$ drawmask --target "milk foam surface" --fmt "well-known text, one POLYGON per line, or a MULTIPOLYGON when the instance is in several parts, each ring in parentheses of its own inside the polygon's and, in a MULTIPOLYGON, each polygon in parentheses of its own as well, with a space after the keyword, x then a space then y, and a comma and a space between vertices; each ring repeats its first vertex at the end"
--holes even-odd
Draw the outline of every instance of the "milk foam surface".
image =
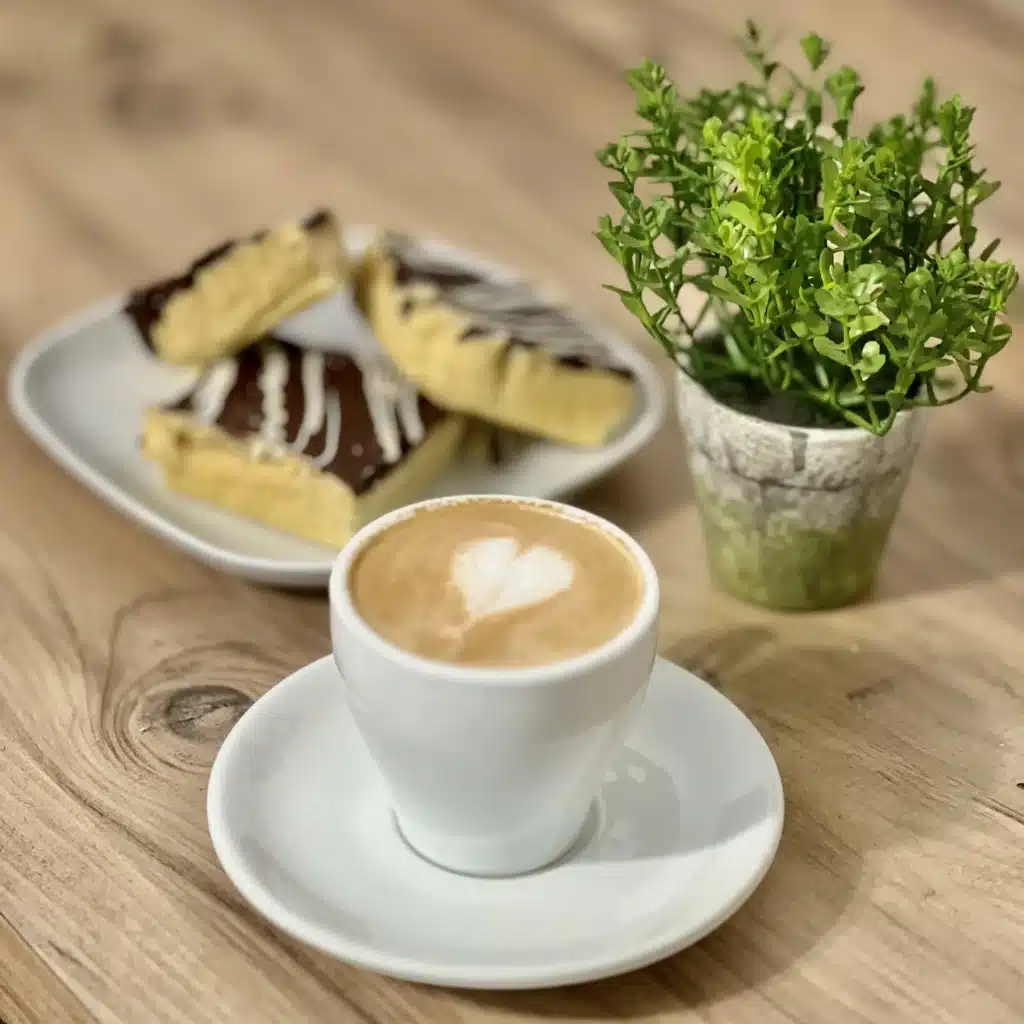
POLYGON ((544 664, 574 657, 608 641, 628 625, 639 608, 643 590, 642 576, 631 555, 616 538, 587 522, 531 503, 496 499, 476 499, 423 509, 385 530, 356 558, 349 577, 356 608, 375 632, 409 652, 452 663, 482 666, 523 666, 544 664))

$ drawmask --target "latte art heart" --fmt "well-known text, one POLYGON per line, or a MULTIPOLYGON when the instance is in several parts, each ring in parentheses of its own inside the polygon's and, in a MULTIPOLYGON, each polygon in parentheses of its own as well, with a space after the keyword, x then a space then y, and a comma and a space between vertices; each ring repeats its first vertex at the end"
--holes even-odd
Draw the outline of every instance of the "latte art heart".
POLYGON ((539 545, 522 550, 514 539, 506 537, 494 537, 477 540, 456 549, 452 566, 452 579, 462 596, 466 614, 471 621, 549 600, 570 587, 575 574, 573 563, 554 549, 539 545))
POLYGON ((635 618, 643 598, 645 581, 632 556, 617 538, 573 513, 511 498, 470 497, 462 501, 448 501, 407 514, 370 539, 350 568, 349 582, 356 610, 378 635, 411 654, 452 665, 513 669, 553 664, 592 651, 616 636, 635 618))

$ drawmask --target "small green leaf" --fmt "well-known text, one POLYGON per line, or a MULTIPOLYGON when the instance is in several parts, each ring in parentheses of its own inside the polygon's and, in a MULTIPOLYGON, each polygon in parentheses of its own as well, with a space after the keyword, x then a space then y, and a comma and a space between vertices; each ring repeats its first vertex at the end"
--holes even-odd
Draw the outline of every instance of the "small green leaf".
POLYGON ((923 83, 920 97, 915 106, 915 114, 919 122, 923 125, 930 125, 934 119, 935 109, 935 80, 931 77, 927 77, 923 83))
POLYGON ((825 289, 818 289, 815 293, 815 299, 819 310, 824 314, 841 320, 857 308, 847 297, 838 292, 825 289))
POLYGON ((982 251, 979 257, 982 260, 988 260, 994 253, 1001 243, 1001 239, 997 238, 987 245, 982 251))
POLYGON ((827 239, 830 242, 842 251, 859 248, 863 243, 861 236, 852 231, 841 234, 837 231, 833 231, 828 234, 827 239))
POLYGON ((605 249, 617 262, 622 263, 623 259, 622 247, 617 243, 610 233, 603 230, 597 233, 598 238, 605 249))
POLYGON ((825 284, 831 283, 832 277, 833 259, 833 255, 831 251, 827 249, 823 249, 819 257, 819 270, 822 283, 825 284))
POLYGON ((721 298, 739 305, 744 305, 747 301, 745 297, 733 283, 726 278, 721 276, 715 276, 709 283, 711 290, 721 298))
MULTIPOLYGON (((853 318, 848 324, 848 333, 851 341, 855 341, 864 335, 879 328, 885 321, 883 316, 875 314, 865 314, 853 318)), ((872 341, 865 344, 875 344, 872 341)))
POLYGON ((826 90, 834 102, 839 117, 848 120, 852 113, 857 99, 863 91, 863 86, 856 71, 848 66, 844 66, 827 77, 825 86, 826 90))
POLYGON ((718 116, 709 118, 703 123, 702 134, 704 144, 709 147, 713 147, 719 142, 721 130, 723 122, 718 116))
POLYGON ((997 191, 1001 186, 1001 182, 997 181, 991 182, 983 182, 974 187, 973 194, 974 204, 976 205, 986 200, 997 191))
POLYGON ((609 189, 620 205, 626 213, 630 213, 638 208, 640 201, 629 184, 623 181, 614 181, 609 183, 609 189))
POLYGON ((644 237, 638 237, 630 230, 624 230, 618 235, 618 240, 622 248, 642 252, 646 252, 649 246, 648 240, 644 237))
POLYGON ((758 222, 754 213, 746 204, 736 200, 728 202, 723 212, 728 216, 736 220, 749 230, 757 233, 759 226, 758 222))
POLYGON ((815 90, 808 90, 806 95, 805 108, 805 112, 807 119, 811 126, 816 130, 822 119, 822 98, 821 93, 815 90))
POLYGON ((804 314, 803 319, 812 334, 819 335, 826 335, 828 332, 828 323, 824 317, 819 316, 811 310, 804 314))
POLYGON ((818 354, 832 361, 845 365, 850 365, 850 358, 848 352, 841 346, 831 341, 826 336, 816 335, 814 338, 814 347, 818 354))
POLYGON ((830 51, 830 45, 818 35, 814 33, 810 33, 801 39, 800 44, 812 70, 816 71, 824 62, 830 51))
POLYGON ((630 293, 620 292, 620 298, 624 306, 640 320, 646 327, 650 322, 650 315, 643 302, 640 296, 630 293))
POLYGON ((868 341, 862 346, 860 359, 857 364, 857 368, 862 377, 867 378, 880 371, 886 362, 886 356, 881 351, 877 341, 868 341))
POLYGON ((926 267, 922 266, 916 269, 906 276, 905 282, 906 286, 915 291, 927 289, 932 282, 932 276, 930 271, 926 267))
POLYGON ((799 296, 801 286, 804 280, 804 268, 798 265, 794 265, 782 275, 782 281, 783 289, 788 295, 799 296))

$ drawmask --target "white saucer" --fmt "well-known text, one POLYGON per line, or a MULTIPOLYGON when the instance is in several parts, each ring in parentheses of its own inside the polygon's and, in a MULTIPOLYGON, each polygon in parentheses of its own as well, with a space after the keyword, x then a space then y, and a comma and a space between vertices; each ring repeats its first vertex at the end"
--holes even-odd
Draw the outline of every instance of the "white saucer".
POLYGON ((281 930, 345 961, 396 977, 440 985, 492 989, 544 987, 582 982, 642 967, 696 942, 730 917, 756 888, 774 858, 783 823, 783 791, 775 760, 756 729, 736 707, 706 683, 662 658, 656 662, 646 701, 575 849, 552 868, 512 879, 479 879, 451 874, 420 859, 402 841, 393 824, 381 781, 351 721, 335 664, 326 657, 290 676, 252 706, 229 734, 213 766, 208 793, 208 823, 217 856, 243 896, 281 930))
MULTIPOLYGON (((211 567, 262 583, 294 587, 325 587, 337 551, 272 529, 166 489, 157 468, 142 457, 138 441, 145 408, 174 400, 194 382, 194 373, 167 365, 149 355, 123 311, 124 296, 114 296, 61 322, 19 351, 8 376, 8 400, 19 425, 64 469, 123 514, 211 567)), ((600 448, 582 449, 540 441, 530 442, 500 465, 464 461, 452 467, 424 497, 470 493, 552 498, 569 496, 616 467, 643 446, 655 433, 665 417, 666 399, 660 373, 646 354, 619 336, 588 324, 633 372, 638 384, 632 418, 619 436, 600 448)), ((305 329, 351 339, 353 326, 337 318, 338 304, 324 303, 278 328, 300 342, 305 329)), ((499 276, 515 276, 510 271, 443 243, 424 241, 425 248, 452 261, 499 276)), ((355 256, 372 236, 373 228, 347 228, 344 243, 355 256)))

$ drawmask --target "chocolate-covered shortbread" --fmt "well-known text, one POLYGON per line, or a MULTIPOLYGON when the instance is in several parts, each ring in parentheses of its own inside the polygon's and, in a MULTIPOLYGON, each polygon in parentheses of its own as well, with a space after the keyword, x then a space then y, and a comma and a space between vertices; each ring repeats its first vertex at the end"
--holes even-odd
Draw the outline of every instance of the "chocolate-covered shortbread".
POLYGON ((358 273, 358 294, 374 330, 401 370, 437 404, 515 430, 556 441, 587 446, 605 443, 625 424, 633 407, 635 382, 629 370, 618 361, 616 353, 565 311, 544 300, 523 282, 498 279, 436 257, 407 237, 386 234, 369 252, 358 273))
POLYGON ((346 261, 335 219, 328 211, 318 211, 302 221, 280 225, 243 239, 226 242, 198 258, 184 273, 133 291, 125 308, 147 345, 160 357, 175 364, 202 366, 234 353, 278 324, 281 320, 323 298, 347 281, 346 261))
POLYGON ((365 522, 420 497, 423 490, 453 462, 462 440, 463 418, 442 411, 402 378, 386 358, 323 354, 270 337, 210 366, 187 395, 171 406, 147 411, 143 441, 144 454, 162 466, 168 487, 313 541, 339 547, 365 522))

